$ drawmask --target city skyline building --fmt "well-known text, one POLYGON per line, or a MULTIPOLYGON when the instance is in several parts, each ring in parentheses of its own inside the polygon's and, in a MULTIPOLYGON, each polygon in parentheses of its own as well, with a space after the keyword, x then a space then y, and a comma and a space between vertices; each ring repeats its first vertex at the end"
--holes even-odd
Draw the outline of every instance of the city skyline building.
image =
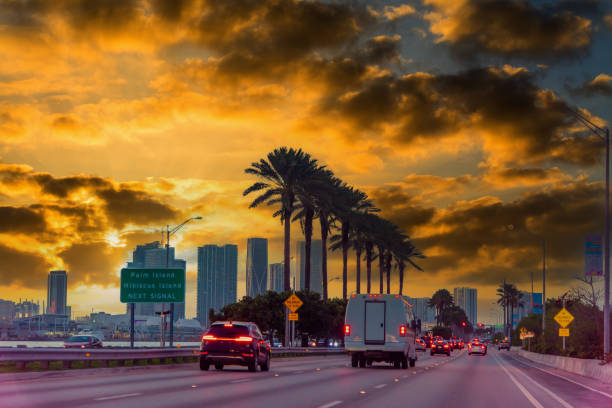
MULTIPOLYGON (((310 259, 311 263, 310 286, 310 291, 322 294, 322 240, 311 240, 311 254, 310 259)), ((296 245, 296 265, 299 285, 295 290, 305 290, 305 260, 306 254, 305 245, 305 241, 298 241, 296 245)))
POLYGON ((269 265, 268 290, 279 292, 277 293, 283 292, 284 288, 284 263, 274 263, 269 265))
POLYGON ((247 243, 246 274, 246 295, 252 297, 265 293, 267 288, 268 262, 268 240, 265 238, 248 238, 247 243))
POLYGON ((238 245, 228 244, 223 246, 211 245, 206 245, 199 247, 197 256, 198 262, 197 289, 197 320, 206 328, 209 324, 209 310, 212 309, 217 312, 226 305, 237 302, 237 281, 238 259, 238 245))
POLYGON ((428 306, 430 298, 425 297, 423 298, 414 298, 408 297, 408 301, 413 305, 413 310, 416 318, 421 320, 422 323, 434 323, 436 320, 436 309, 428 306))
POLYGON ((454 288, 453 297, 455 305, 456 305, 462 308, 466 314, 470 322, 474 327, 478 324, 477 316, 478 318, 477 309, 477 289, 473 288, 465 287, 457 287, 459 288, 454 288))
MULTIPOLYGON (((132 255, 132 261, 127 262, 127 269, 138 268, 166 268, 166 258, 168 255, 168 267, 186 269, 186 261, 181 259, 175 259, 175 247, 169 247, 169 253, 167 256, 167 250, 158 240, 144 245, 137 245, 132 255)), ((154 316, 156 312, 160 312, 162 307, 162 303, 135 303, 134 310, 134 315, 147 316, 154 316)), ((175 303, 174 314, 174 321, 185 318, 185 302, 180 303, 175 303)), ((164 304, 166 310, 170 310, 170 303, 164 304)), ((127 313, 129 314, 129 304, 126 304, 127 313)))
POLYGON ((66 314, 67 298, 67 272, 64 270, 55 270, 50 272, 48 276, 47 295, 47 314, 53 314, 64 315, 66 314))

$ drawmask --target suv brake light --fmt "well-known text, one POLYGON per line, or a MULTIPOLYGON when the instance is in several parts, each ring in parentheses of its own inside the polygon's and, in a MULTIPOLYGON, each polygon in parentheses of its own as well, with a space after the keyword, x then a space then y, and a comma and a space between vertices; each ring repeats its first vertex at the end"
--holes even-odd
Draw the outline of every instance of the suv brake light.
POLYGON ((401 325, 399 328, 399 333, 400 337, 405 337, 406 335, 406 327, 405 325, 401 325))
POLYGON ((240 342, 249 342, 253 341, 253 338, 249 336, 241 336, 239 337, 234 339, 235 341, 240 342))
POLYGON ((216 340, 216 337, 213 335, 203 335, 202 340, 210 341, 212 340, 216 340))
POLYGON ((344 327, 344 332, 345 336, 350 336, 351 330, 351 326, 349 324, 345 324, 344 327))

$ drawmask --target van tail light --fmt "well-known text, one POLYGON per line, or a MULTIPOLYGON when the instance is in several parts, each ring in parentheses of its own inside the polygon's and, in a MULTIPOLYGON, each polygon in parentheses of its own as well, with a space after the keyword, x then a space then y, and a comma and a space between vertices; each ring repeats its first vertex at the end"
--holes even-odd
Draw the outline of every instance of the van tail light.
POLYGON ((444 348, 449 348, 449 346, 448 345, 444 345, 444 348))
POLYGON ((239 337, 234 339, 235 341, 240 342, 252 342, 253 340, 253 338, 249 336, 241 336, 239 337))
POLYGON ((400 337, 405 337, 406 335, 406 327, 405 325, 401 325, 399 328, 399 333, 400 337))
POLYGON ((202 340, 208 341, 212 341, 216 340, 216 337, 213 335, 204 335, 202 338, 202 340))
POLYGON ((345 324, 344 327, 344 335, 346 336, 350 336, 351 332, 351 326, 349 324, 345 324))

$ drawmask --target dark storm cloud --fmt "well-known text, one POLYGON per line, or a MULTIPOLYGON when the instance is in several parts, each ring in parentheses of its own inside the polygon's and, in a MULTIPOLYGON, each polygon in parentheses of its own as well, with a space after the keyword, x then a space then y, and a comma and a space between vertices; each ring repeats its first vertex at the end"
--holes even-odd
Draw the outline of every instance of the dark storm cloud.
POLYGON ((223 53, 234 52, 255 55, 263 55, 275 62, 289 61, 306 55, 313 51, 342 46, 357 40, 363 27, 374 22, 373 16, 365 9, 355 4, 339 3, 326 3, 315 1, 278 0, 254 1, 227 0, 229 1, 205 1, 197 26, 199 31, 199 40, 208 47, 223 53))
POLYGON ((87 285, 118 286, 118 274, 122 264, 127 258, 127 250, 124 248, 111 247, 106 242, 78 242, 57 254, 62 258, 69 273, 69 285, 74 287, 83 284, 87 285))
POLYGON ((31 208, 16 207, 8 206, 0 206, 0 233, 8 233, 41 234, 45 232, 47 228, 46 222, 43 216, 38 212, 31 208))
POLYGON ((461 55, 470 56, 481 53, 515 57, 566 57, 585 52, 591 44, 593 31, 591 21, 584 16, 592 15, 598 10, 599 2, 595 1, 575 2, 560 2, 554 5, 547 4, 543 5, 524 0, 468 0, 459 8, 454 6, 452 1, 431 0, 442 14, 442 19, 430 15, 431 31, 441 36, 440 41, 448 44, 455 51, 461 55))
POLYGON ((381 215, 387 218, 395 224, 401 226, 410 235, 416 226, 426 225, 430 223, 436 211, 434 207, 427 207, 415 202, 412 196, 408 194, 399 187, 394 186, 390 187, 385 187, 372 190, 369 194, 376 206, 381 209, 381 215))
POLYGON ((593 80, 584 82, 579 88, 571 89, 571 92, 576 95, 589 96, 595 96, 600 95, 609 97, 612 96, 612 76, 603 73, 596 76, 593 80))
POLYGON ((36 253, 23 251, 0 244, 0 279, 3 286, 16 285, 36 289, 40 289, 46 286, 46 276, 51 267, 43 255, 36 253))
POLYGON ((158 224, 171 221, 178 217, 180 212, 169 205, 163 203, 144 192, 132 190, 128 188, 111 188, 98 191, 98 195, 104 202, 104 209, 112 224, 118 228, 121 228, 127 224, 140 225, 158 224))
POLYGON ((541 241, 531 233, 546 239, 554 279, 559 282, 567 281, 581 272, 583 261, 584 235, 602 232, 604 191, 601 183, 579 182, 526 194, 514 201, 507 203, 483 199, 467 203, 458 204, 440 212, 430 225, 443 230, 419 238, 414 241, 426 254, 436 248, 443 254, 436 253, 422 262, 424 268, 437 268, 449 270, 459 270, 461 265, 471 265, 469 275, 460 277, 480 283, 496 283, 518 271, 538 270, 541 260, 541 241), (492 268, 490 264, 482 264, 483 256, 495 257, 508 250, 511 254, 502 259, 507 263, 492 268), (439 255, 444 257, 444 264, 440 263, 439 255))
POLYGON ((95 176, 73 176, 57 178, 47 173, 37 173, 32 175, 32 179, 41 187, 44 193, 53 195, 59 198, 66 198, 70 194, 80 189, 85 188, 96 190, 110 187, 112 185, 109 180, 95 176))
POLYGON ((573 121, 566 111, 566 103, 536 86, 530 73, 525 70, 509 68, 480 68, 447 75, 437 75, 418 73, 404 76, 399 78, 389 75, 368 81, 350 94, 337 94, 326 98, 318 109, 321 115, 335 114, 352 122, 356 129, 379 131, 384 127, 394 126, 398 129, 393 137, 398 143, 413 144, 418 140, 432 139, 447 135, 451 136, 464 129, 480 130, 489 135, 492 144, 503 145, 509 151, 515 150, 516 160, 530 160, 539 161, 553 158, 559 161, 589 165, 599 162, 601 146, 596 140, 568 134, 573 121), (574 153, 579 146, 581 154, 574 153))
POLYGON ((38 204, 30 208, 47 211, 55 212, 62 216, 70 218, 81 232, 103 231, 107 226, 102 217, 102 213, 114 227, 121 228, 127 224, 136 225, 146 225, 163 223, 173 220, 181 213, 151 193, 125 185, 118 185, 109 179, 95 176, 80 175, 57 178, 47 173, 37 173, 23 167, 11 165, 1 165, 0 170, 0 183, 10 186, 15 186, 23 184, 38 187, 43 194, 47 194, 63 201, 55 204, 38 204), (73 201, 72 194, 81 191, 90 196, 99 198, 102 202, 87 204, 73 201))

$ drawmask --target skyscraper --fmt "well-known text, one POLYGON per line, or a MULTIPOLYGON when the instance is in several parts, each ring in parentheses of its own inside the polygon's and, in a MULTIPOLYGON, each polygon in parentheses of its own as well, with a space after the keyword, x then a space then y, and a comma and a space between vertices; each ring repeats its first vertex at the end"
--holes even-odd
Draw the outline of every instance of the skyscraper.
POLYGON ((461 307, 465 312, 470 322, 473 326, 477 326, 477 289, 466 287, 461 287, 457 288, 454 288, 454 296, 453 296, 455 305, 461 307))
POLYGON ((268 290, 279 292, 279 293, 284 291, 284 263, 275 263, 269 265, 269 273, 268 286, 268 290))
POLYGON ((238 250, 236 245, 226 245, 222 246, 210 245, 205 245, 198 248, 198 270, 197 293, 197 318, 205 328, 210 324, 208 316, 210 309, 214 309, 217 313, 223 306, 236 302, 237 292, 237 258, 238 250))
MULTIPOLYGON (((167 256, 167 249, 161 245, 160 241, 156 241, 142 245, 138 245, 133 252, 133 260, 127 263, 127 268, 166 268, 166 258, 168 255, 168 267, 186 269, 186 260, 175 259, 175 247, 169 247, 169 253, 167 256)), ((135 303, 135 315, 143 315, 147 316, 154 315, 156 311, 161 311, 162 303, 135 303)), ((175 303, 174 321, 185 318, 185 302, 180 303, 175 303)), ((170 305, 168 302, 165 306, 166 310, 170 310, 170 305)), ((126 306, 129 314, 129 303, 126 306)))
POLYGON ((412 298, 408 297, 409 302, 413 304, 414 312, 416 318, 421 319, 422 323, 431 323, 435 322, 436 313, 435 309, 428 306, 429 298, 412 298))
MULTIPOLYGON (((322 240, 311 240, 311 254, 310 258, 311 262, 310 286, 310 290, 314 292, 322 293, 322 240)), ((296 248, 296 255, 299 280, 299 289, 304 290, 305 288, 305 259, 306 255, 305 246, 305 241, 298 241, 296 248)))
POLYGON ((67 292, 67 274, 65 270, 58 270, 54 271, 51 271, 48 276, 47 302, 48 308, 48 314, 55 314, 64 315, 66 314, 67 292))
POLYGON ((246 276, 246 295, 252 297, 265 293, 267 286, 268 249, 268 241, 264 238, 248 238, 247 245, 246 276))

